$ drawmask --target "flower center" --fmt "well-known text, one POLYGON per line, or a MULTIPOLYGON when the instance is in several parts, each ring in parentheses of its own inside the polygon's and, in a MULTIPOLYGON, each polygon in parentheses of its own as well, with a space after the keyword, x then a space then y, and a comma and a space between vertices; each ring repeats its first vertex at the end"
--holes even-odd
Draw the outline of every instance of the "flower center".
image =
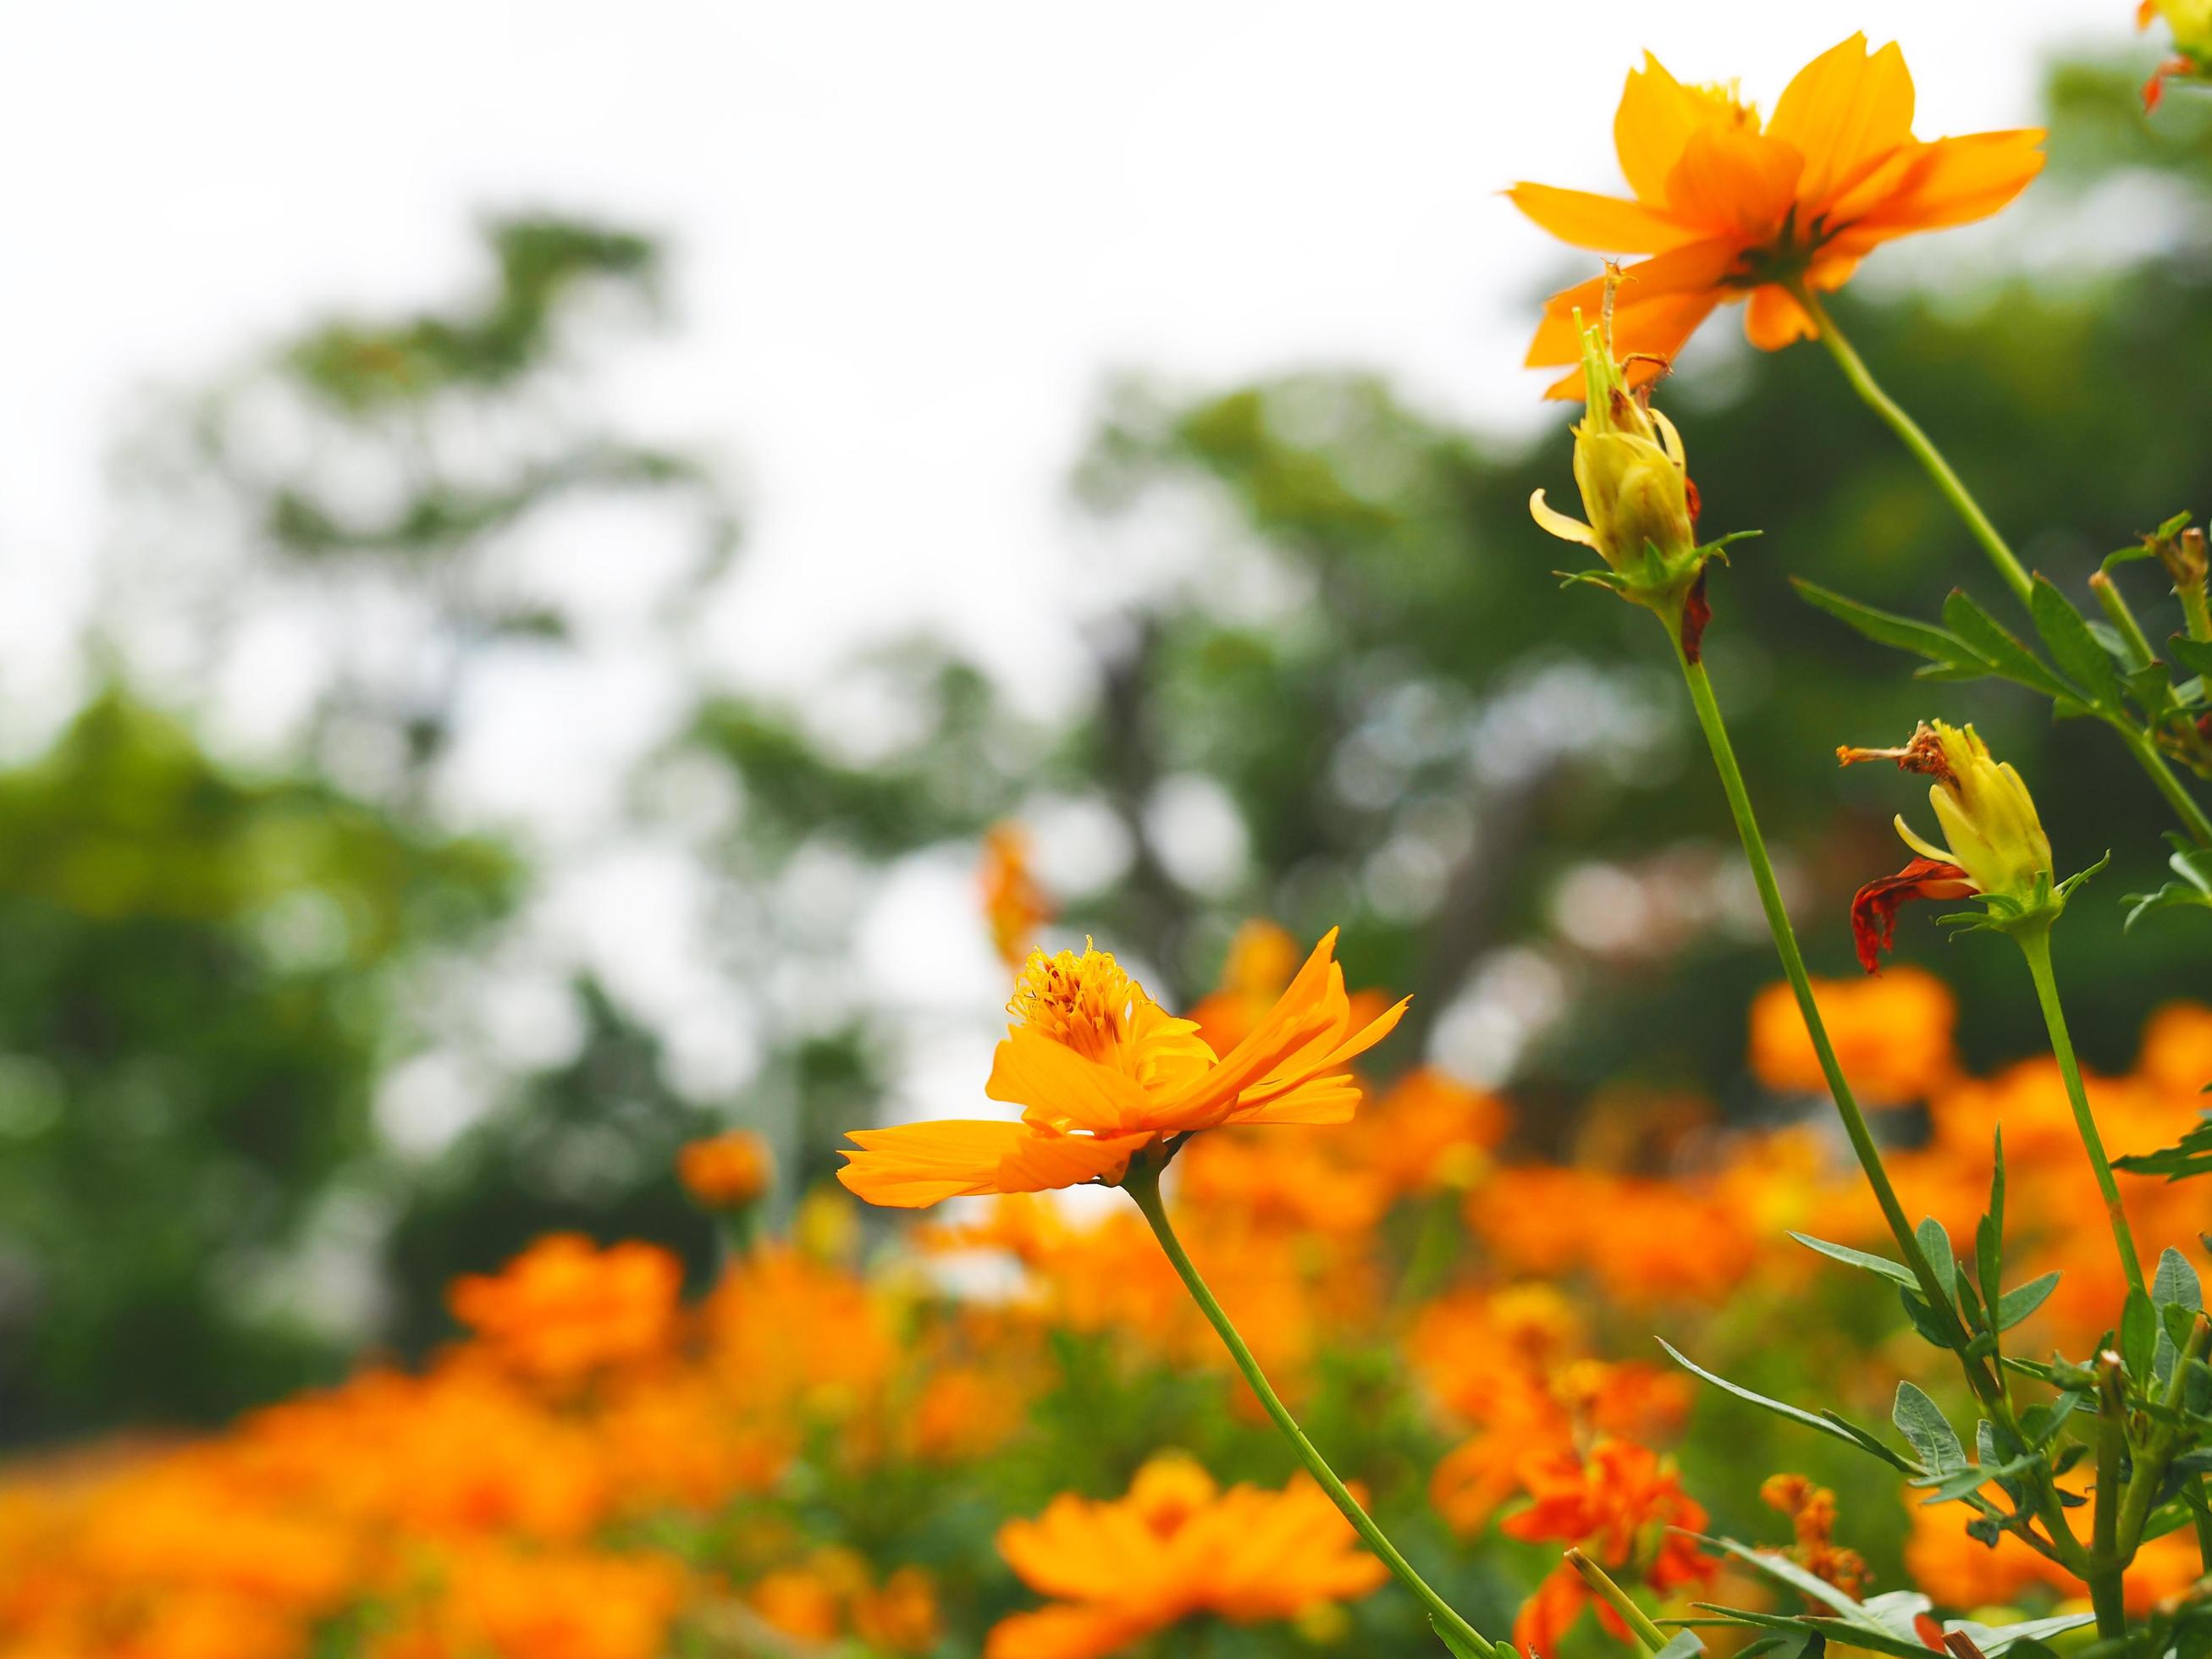
POLYGON ((1034 951, 1023 968, 1006 1011, 1023 1024, 1093 1060, 1110 1064, 1130 1037, 1136 1012, 1150 1000, 1109 953, 1097 951, 1087 944, 1082 954, 1065 951, 1051 957, 1034 951))

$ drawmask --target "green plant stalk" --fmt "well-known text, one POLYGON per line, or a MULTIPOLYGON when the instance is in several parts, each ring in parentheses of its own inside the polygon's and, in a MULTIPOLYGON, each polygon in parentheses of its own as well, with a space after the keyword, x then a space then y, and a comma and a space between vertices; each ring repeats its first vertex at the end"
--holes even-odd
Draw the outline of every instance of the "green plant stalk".
POLYGON ((2190 637, 2201 642, 2212 642, 2212 604, 2208 604, 2206 581, 2200 579, 2177 585, 2175 590, 2184 610, 2190 637))
POLYGON ((1339 1478, 1269 1384, 1254 1355, 1187 1254, 1167 1217, 1160 1188, 1158 1167, 1133 1164, 1122 1184, 1144 1216, 1184 1286, 1224 1345, 1241 1375, 1304 1466, 1370 1548, 1420 1602, 1434 1623, 1477 1655, 1498 1654, 1499 1647, 1481 1636, 1424 1580, 1339 1478))
MULTIPOLYGON (((2122 1567, 2131 1562, 2141 1540, 2154 1499, 2176 1450, 2177 1429, 2172 1423, 2155 1423, 2134 1460, 2134 1467, 2122 1499, 2118 1523, 2118 1547, 2122 1567)), ((2177 1408, 2184 1395, 2188 1364, 2203 1357, 2212 1342, 2212 1322, 2200 1315, 2188 1341, 2178 1354, 2162 1401, 2170 1413, 2177 1408)), ((2198 1534, 2201 1546, 2205 1534, 2200 1526, 2198 1534)))
POLYGON ((2202 846, 2212 847, 2212 821, 2168 767, 2148 735, 2125 720, 2107 720, 2171 806, 2193 840, 2202 846))
MULTIPOLYGON (((1854 389, 1889 425, 1924 467, 1966 525, 2002 578, 2024 605, 2031 603, 2033 581, 1932 441, 1877 382, 1826 309, 1809 289, 1799 283, 1790 289, 1817 325, 1820 335, 1854 389)), ((2212 820, 2188 793, 2147 735, 2124 719, 2108 720, 2199 845, 2212 846, 2212 820)), ((2200 588, 2197 597, 2201 609, 2204 595, 2200 588)))
POLYGON ((2033 586, 2027 571, 1940 451, 1908 413, 1881 387, 1863 360, 1835 324, 1825 307, 1807 285, 1792 283, 1790 289, 1815 325, 1820 336, 1855 391, 1888 424, 1910 452, 1921 462, 1941 491, 1954 507, 2003 580, 2024 605, 2030 599, 2033 586))
MULTIPOLYGON (((1983 1360, 1967 1357, 1972 1341, 1923 1253, 1881 1159, 1881 1154, 1830 1042, 1741 774, 1702 660, 1692 661, 1682 645, 1680 622, 1662 615, 1746 853, 1775 945, 1849 1139, 1905 1261, 1919 1283, 1923 1298, 1951 1332, 1968 1385, 1994 1419, 2019 1435, 2017 1418, 2002 1382, 1983 1360)), ((2038 1506, 2058 1560, 2086 1578, 2088 1560, 2047 1474, 2039 1483, 2038 1506)))
POLYGON ((1604 1570, 1579 1548, 1570 1547, 1564 1557, 1586 1585, 1612 1608, 1649 1650, 1655 1654, 1664 1647, 1668 1638, 1664 1632, 1604 1570))
POLYGON ((2126 1627, 2124 1588, 2124 1563, 2118 1549, 2121 1501, 2119 1474, 2125 1453, 2124 1395, 2117 1357, 2106 1353, 2100 1360, 2099 1415, 2091 1572, 2087 1575, 2100 1636, 2107 1638, 2124 1637, 2126 1627))
MULTIPOLYGON (((1904 1259, 1918 1280, 1926 1301, 1954 1330, 1961 1352, 1969 1340, 1921 1247, 1890 1180, 1869 1126, 1842 1070, 1813 994, 1809 979, 1736 758, 1702 660, 1692 661, 1681 644, 1679 626, 1669 629, 1696 714, 1718 773, 1774 942, 1847 1136, 1904 1259)), ((1977 1382, 1976 1393, 1984 1398, 1997 1387, 1984 1368, 1979 1368, 1984 1382, 1977 1382)))
POLYGON ((2046 1027, 2053 1054, 2060 1068, 2078 1132, 2103 1198, 2110 1228, 2130 1289, 2148 1297, 2148 1288, 2113 1173, 2089 1104, 2057 989, 2050 945, 2050 925, 2027 927, 2013 934, 2026 958, 2046 1027))
POLYGON ((2139 622, 2119 588, 2108 574, 2100 570, 2088 577, 2089 586, 2112 625, 2119 633, 2130 653, 2129 668, 2131 672, 2149 665, 2157 656, 2139 622))

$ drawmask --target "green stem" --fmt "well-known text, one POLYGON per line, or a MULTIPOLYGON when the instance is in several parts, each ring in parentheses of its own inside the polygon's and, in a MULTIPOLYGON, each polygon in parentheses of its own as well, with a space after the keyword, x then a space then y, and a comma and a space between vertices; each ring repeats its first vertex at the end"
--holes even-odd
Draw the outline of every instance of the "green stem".
POLYGON ((2157 655, 2124 594, 2108 574, 2101 570, 2088 577, 2088 584, 2113 628, 2119 633, 2130 657, 2127 666, 2131 672, 2150 665, 2157 655))
POLYGON ((1241 1375, 1304 1466, 1370 1548, 1420 1602, 1449 1644, 1462 1644, 1474 1655, 1494 1655, 1498 1650, 1482 1637, 1423 1579, 1339 1478, 1269 1384, 1254 1355, 1187 1254, 1167 1217, 1161 1193, 1158 1165, 1133 1164, 1122 1184, 1141 1212, 1186 1289, 1224 1345, 1241 1375))
POLYGON ((2212 847, 2212 820, 2178 779, 2148 735, 2124 719, 2107 722, 2118 732, 2142 767, 2181 820, 2189 834, 2200 846, 2212 847))
POLYGON ((1569 1548, 1564 1558, 1593 1592, 1603 1600, 1651 1652, 1656 1654, 1669 1640, 1664 1632, 1602 1568, 1578 1548, 1569 1548))
POLYGON ((2124 1562, 2119 1553, 2120 1470, 2125 1454, 2124 1386, 2117 1356, 2105 1354, 2100 1362, 2099 1418, 2091 1571, 2087 1576, 2100 1635, 2109 1639, 2125 1635, 2126 1625, 2124 1589, 2124 1562))
MULTIPOLYGON (((1850 1145, 1899 1249, 1937 1316, 1956 1325, 1956 1313, 1924 1255, 1889 1178, 1869 1127, 1839 1064, 1813 994, 1809 978, 1745 783, 1702 660, 1692 660, 1682 647, 1679 628, 1669 627, 1692 703, 1722 782, 1774 943, 1850 1145)), ((1967 1338, 1960 1329, 1958 1346, 1963 1350, 1967 1338)))
POLYGON ((1856 392, 1891 428, 1921 463, 1966 525, 2002 578, 2023 603, 2028 602, 2033 587, 2028 574, 1936 447, 1914 421, 1875 381, 1865 363, 1836 325, 1822 302, 1802 283, 1793 285, 1790 291, 1814 323, 1820 337, 1856 392))
POLYGON ((2112 1235, 2130 1290, 2148 1297, 2148 1291, 2136 1247, 2112 1169, 2090 1107, 2057 990, 2050 947, 2050 930, 2047 924, 2014 933, 2026 957, 2049 1035, 2051 1049, 2062 1073, 2077 1129, 2101 1192, 2112 1235))
POLYGON ((2208 605, 2206 581, 2201 577, 2178 584, 2175 590, 2184 610, 2190 637, 2201 642, 2212 642, 2212 605, 2208 605))

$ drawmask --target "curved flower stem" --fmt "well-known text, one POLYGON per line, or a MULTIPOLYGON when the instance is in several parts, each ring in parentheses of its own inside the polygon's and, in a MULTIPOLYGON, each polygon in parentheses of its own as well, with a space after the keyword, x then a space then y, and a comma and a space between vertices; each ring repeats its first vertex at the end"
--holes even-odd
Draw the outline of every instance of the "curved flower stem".
MULTIPOLYGON (((1984 1359, 1971 1356, 1972 1341, 1913 1232, 1828 1037, 1745 785, 1703 662, 1692 659, 1683 647, 1680 625, 1668 624, 1700 725, 1723 787, 1775 944, 1825 1078, 1852 1147, 1904 1260, 1919 1283, 1923 1298, 1948 1332, 1970 1388, 1995 1420, 2018 1432, 2016 1419, 2002 1380, 1984 1359)), ((2083 1577, 2090 1563, 2066 1515, 2054 1485, 2046 1476, 2038 1490, 2038 1502, 2057 1559, 2083 1577)))
POLYGON ((1579 1548, 1571 1547, 1565 1553, 1565 1559, 1590 1589, 1610 1607, 1650 1653, 1656 1654, 1665 1647, 1668 1639, 1665 1632, 1600 1566, 1579 1548))
POLYGON ((2110 1164, 2089 1104, 2059 1000, 2052 965, 2048 924, 2020 931, 2014 935, 2027 960, 2050 1038, 2052 1053, 2061 1070, 2077 1129, 2101 1193, 2112 1236, 2130 1286, 2135 1292, 2148 1296, 2142 1267, 2110 1164))
MULTIPOLYGON (((1910 416, 1881 387, 1824 305, 1809 289, 1799 283, 1790 289, 1818 328, 1820 336, 1860 397, 1884 419, 1922 464, 1966 525, 1997 571, 2023 605, 2032 602, 2033 580, 1941 453, 1910 416)), ((2196 841, 2202 846, 2212 846, 2212 821, 2185 788, 2148 736, 2124 719, 2112 719, 2111 723, 2196 841)))
POLYGON ((1420 1602, 1449 1645, 1462 1645, 1473 1655, 1510 1654, 1477 1633, 1416 1571, 1328 1465, 1268 1382, 1253 1354, 1186 1253, 1166 1214, 1160 1188, 1158 1168, 1133 1164, 1122 1184, 1144 1216, 1187 1290, 1224 1345, 1237 1367, 1273 1423, 1294 1449, 1304 1465, 1370 1548, 1420 1602))
POLYGON ((2100 1360, 2099 1415, 2093 1542, 2094 1571, 2087 1576, 2100 1636, 2109 1638, 2125 1636, 2126 1622, 2124 1593, 2124 1563, 2119 1552, 2120 1474, 2125 1459, 2124 1403, 2117 1356, 2106 1353, 2100 1360))
MULTIPOLYGON (((1777 950, 1850 1142, 1899 1247, 1937 1316, 1956 1326, 1957 1317, 1917 1240, 1887 1174, 1869 1128, 1836 1055, 1812 992, 1809 979, 1740 769, 1702 660, 1692 660, 1681 646, 1679 628, 1669 628, 1693 705, 1729 802, 1777 950)), ((1960 1330, 1958 1345, 1963 1351, 1967 1340, 1960 1330)), ((1981 1368, 1991 1389, 1996 1382, 1981 1368)))
POLYGON ((1887 423, 1931 476, 1938 488, 1955 508, 2002 578, 2024 604, 2032 595, 2032 579, 1942 453, 1909 414, 1877 384, 1865 363, 1836 325, 1823 304, 1807 286, 1797 284, 1790 291, 1817 327, 1820 336, 1860 397, 1887 423))

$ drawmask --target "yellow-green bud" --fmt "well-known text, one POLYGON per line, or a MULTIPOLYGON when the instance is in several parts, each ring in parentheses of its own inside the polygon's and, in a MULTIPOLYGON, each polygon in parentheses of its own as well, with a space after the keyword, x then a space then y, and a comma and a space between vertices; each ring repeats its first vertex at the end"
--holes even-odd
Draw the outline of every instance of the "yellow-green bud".
POLYGON ((1583 328, 1586 413, 1574 429, 1574 471, 1589 523, 1583 523, 1550 508, 1540 489, 1531 496, 1530 510, 1537 523, 1552 534, 1595 548, 1612 569, 1641 586, 1650 579, 1646 549, 1656 550, 1665 586, 1680 576, 1696 547, 1692 496, 1681 439, 1671 422, 1627 385, 1602 325, 1583 328))
POLYGON ((1845 763, 1879 757, 1894 759, 1901 768, 1933 777, 1929 797, 1948 847, 1935 845, 1914 831, 1899 815, 1895 823, 1901 839, 1922 857, 1957 866, 1974 889, 1984 894, 2003 895, 2028 904, 2056 902, 2052 848, 2024 782, 2012 764, 1996 763, 1972 726, 1956 727, 1936 720, 1923 724, 1902 750, 1844 750, 1838 752, 1845 763))
POLYGON ((2154 11, 2168 24, 2179 50, 2193 58, 2203 58, 2212 55, 2212 0, 2152 0, 2148 9, 2154 11))

